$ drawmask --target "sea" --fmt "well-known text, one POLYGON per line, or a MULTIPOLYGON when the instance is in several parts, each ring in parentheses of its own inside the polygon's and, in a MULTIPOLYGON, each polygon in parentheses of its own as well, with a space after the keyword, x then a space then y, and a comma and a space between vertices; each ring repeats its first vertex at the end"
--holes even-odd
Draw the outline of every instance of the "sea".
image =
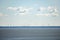
POLYGON ((60 26, 0 26, 0 40, 60 40, 60 26))

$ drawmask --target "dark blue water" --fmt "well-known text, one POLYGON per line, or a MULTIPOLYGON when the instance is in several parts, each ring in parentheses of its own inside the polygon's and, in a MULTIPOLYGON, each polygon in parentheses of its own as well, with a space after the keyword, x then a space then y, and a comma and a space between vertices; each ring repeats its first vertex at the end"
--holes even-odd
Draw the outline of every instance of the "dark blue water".
POLYGON ((0 40, 60 40, 60 26, 0 26, 0 40))

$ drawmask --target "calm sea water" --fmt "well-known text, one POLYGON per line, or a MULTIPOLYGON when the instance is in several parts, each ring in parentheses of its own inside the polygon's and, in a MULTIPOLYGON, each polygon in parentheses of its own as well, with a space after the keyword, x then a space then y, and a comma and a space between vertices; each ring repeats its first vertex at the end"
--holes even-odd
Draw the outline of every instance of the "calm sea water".
POLYGON ((0 40, 60 40, 60 26, 0 26, 0 40))

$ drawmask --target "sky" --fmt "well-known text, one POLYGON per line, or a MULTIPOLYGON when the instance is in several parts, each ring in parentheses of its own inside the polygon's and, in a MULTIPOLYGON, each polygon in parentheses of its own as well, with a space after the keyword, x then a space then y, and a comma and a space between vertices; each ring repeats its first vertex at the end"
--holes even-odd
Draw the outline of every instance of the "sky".
POLYGON ((60 11, 59 13, 60 9, 59 6, 60 8, 60 0, 0 0, 0 26, 60 26, 60 11))

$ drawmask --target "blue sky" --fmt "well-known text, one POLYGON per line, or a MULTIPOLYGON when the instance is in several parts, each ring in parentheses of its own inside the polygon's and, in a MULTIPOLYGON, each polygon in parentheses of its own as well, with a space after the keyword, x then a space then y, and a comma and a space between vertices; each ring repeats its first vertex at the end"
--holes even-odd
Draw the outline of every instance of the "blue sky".
POLYGON ((0 25, 3 26, 7 25, 7 26, 11 25, 12 26, 29 26, 27 25, 32 26, 48 26, 46 25, 55 26, 60 26, 60 11, 59 13, 60 9, 59 6, 60 8, 60 0, 0 0, 0 25))

